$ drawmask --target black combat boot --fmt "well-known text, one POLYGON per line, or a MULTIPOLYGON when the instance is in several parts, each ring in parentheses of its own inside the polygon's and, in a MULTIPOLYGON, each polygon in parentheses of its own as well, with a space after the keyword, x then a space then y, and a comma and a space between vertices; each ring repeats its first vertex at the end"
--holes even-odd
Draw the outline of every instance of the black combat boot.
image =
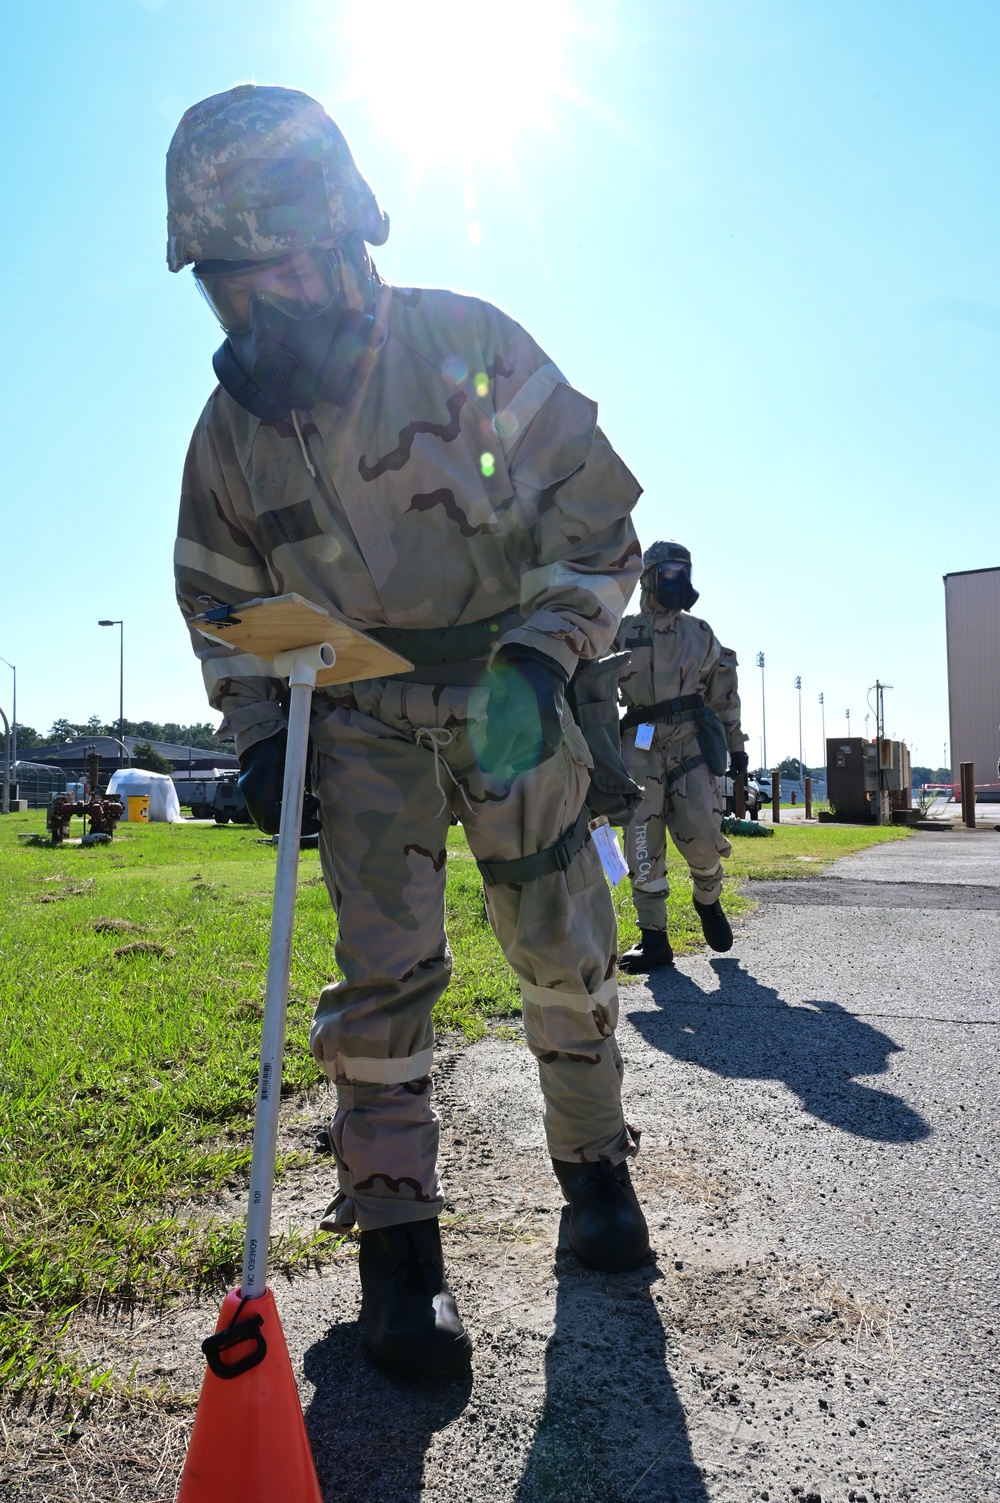
POLYGON ((620 969, 631 974, 646 973, 654 969, 672 966, 674 962, 673 953, 666 930, 640 929, 640 943, 628 951, 619 960, 620 969))
POLYGON ((703 905, 694 899, 694 907, 699 917, 706 942, 713 951, 722 952, 730 950, 733 943, 733 934, 729 922, 722 909, 721 900, 717 899, 712 905, 703 905))
POLYGON ((569 1238, 571 1250, 584 1265, 608 1272, 623 1272, 637 1267, 649 1253, 648 1228, 631 1182, 626 1161, 614 1166, 608 1162, 578 1163, 552 1160, 555 1174, 570 1207, 569 1238))
POLYGON ((469 1365, 472 1347, 445 1279, 438 1219, 433 1218, 360 1233, 359 1269, 362 1288, 368 1354, 378 1363, 406 1377, 438 1377, 456 1372, 469 1365))

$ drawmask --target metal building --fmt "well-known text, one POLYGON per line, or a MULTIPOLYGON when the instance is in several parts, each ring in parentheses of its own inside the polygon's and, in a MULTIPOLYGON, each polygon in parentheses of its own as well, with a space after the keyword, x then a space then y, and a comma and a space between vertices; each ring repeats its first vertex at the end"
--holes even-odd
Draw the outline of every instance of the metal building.
POLYGON ((1000 751, 1000 567, 951 573, 944 576, 950 725, 950 761, 956 775, 960 762, 974 762, 976 784, 995 782, 1000 751))

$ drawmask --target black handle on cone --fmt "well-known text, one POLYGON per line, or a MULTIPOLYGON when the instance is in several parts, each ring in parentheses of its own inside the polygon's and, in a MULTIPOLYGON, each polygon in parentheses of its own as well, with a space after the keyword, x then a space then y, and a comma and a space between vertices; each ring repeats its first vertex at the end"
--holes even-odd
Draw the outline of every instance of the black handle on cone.
POLYGON ((247 1319, 233 1324, 202 1341, 202 1350, 212 1372, 222 1379, 233 1378, 249 1370, 260 1363, 266 1355, 267 1347, 262 1331, 263 1319, 258 1313, 247 1319), (254 1342, 254 1350, 230 1363, 223 1362, 221 1354, 230 1348, 249 1341, 254 1342))

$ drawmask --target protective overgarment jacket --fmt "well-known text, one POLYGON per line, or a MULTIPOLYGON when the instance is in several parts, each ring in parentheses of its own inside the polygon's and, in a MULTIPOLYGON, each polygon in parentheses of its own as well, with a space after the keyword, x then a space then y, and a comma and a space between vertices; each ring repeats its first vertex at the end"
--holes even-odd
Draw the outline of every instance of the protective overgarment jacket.
MULTIPOLYGON (((187 619, 203 609, 204 595, 226 603, 296 591, 359 627, 422 630, 490 621, 495 644, 522 643, 551 655, 571 674, 577 660, 606 654, 642 565, 629 514, 641 490, 596 425, 596 404, 576 392, 521 327, 486 303, 450 293, 379 286, 373 360, 348 407, 324 403, 288 422, 261 423, 216 389, 196 427, 186 465, 176 551, 177 596, 187 619)), ((443 922, 446 838, 452 812, 460 818, 474 855, 482 861, 514 859, 550 847, 579 816, 588 782, 589 754, 567 711, 563 745, 554 757, 509 784, 481 773, 473 747, 485 717, 486 690, 469 687, 483 672, 479 668, 432 684, 413 676, 361 682, 316 693, 312 720, 313 778, 322 806, 321 866, 340 922, 335 957, 344 979, 322 991, 311 1035, 313 1052, 337 1087, 332 1133, 341 1187, 327 1220, 368 1229, 438 1215, 443 1204, 436 1169, 438 1126, 431 1104, 432 1010, 452 971, 443 922)), ((527 1039, 539 1062, 549 1148, 557 1159, 620 1161, 636 1149, 620 1103, 621 1059, 615 1042, 617 933, 611 898, 589 839, 564 871, 484 889, 490 923, 520 982, 527 1039)), ((192 633, 210 699, 241 751, 284 724, 283 689, 264 663, 192 633)))
MULTIPOLYGON (((645 750, 636 747, 636 725, 623 732, 623 756, 631 777, 644 788, 644 796, 626 831, 626 854, 638 922, 641 929, 665 930, 668 891, 665 842, 667 830, 690 868, 695 898, 708 906, 720 896, 723 877, 721 858, 732 853, 730 844, 721 832, 722 806, 717 782, 703 759, 697 738, 695 712, 687 709, 655 718, 652 744, 645 750)), ((632 657, 620 677, 621 697, 628 708, 638 708, 695 695, 722 720, 729 751, 742 751, 746 738, 741 729, 736 654, 720 645, 707 622, 688 613, 662 609, 646 587, 641 596, 642 613, 624 618, 616 639, 615 650, 628 650, 632 657)))

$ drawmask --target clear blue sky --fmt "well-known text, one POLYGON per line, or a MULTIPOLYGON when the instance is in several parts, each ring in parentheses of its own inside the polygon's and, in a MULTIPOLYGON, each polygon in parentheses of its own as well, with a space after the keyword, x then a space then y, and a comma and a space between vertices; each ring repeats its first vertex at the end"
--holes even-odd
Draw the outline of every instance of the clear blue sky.
MULTIPOLYGON (((997 391, 1000 368, 1000 8, 991 0, 942 3, 602 0, 409 5, 423 26, 400 38, 390 6, 310 0, 42 0, 7 13, 1 94, 6 152, 0 233, 5 269, 3 560, 0 654, 18 665, 19 719, 44 731, 56 716, 117 715, 117 633, 96 627, 98 616, 126 620, 126 716, 160 720, 209 718, 173 599, 170 563, 180 469, 191 429, 213 383, 209 359, 220 336, 189 280, 164 269, 163 155, 186 105, 247 78, 299 87, 320 97, 339 121, 394 224, 378 265, 392 282, 452 286, 495 301, 527 326, 574 383, 599 402, 602 424, 646 489, 636 515, 642 542, 672 534, 692 547, 701 610, 741 658, 752 761, 760 754, 760 648, 767 652, 769 760, 798 749, 794 674, 802 674, 806 760, 820 761, 819 691, 826 693, 828 731, 864 730, 865 690, 878 676, 889 682, 888 729, 915 744, 915 760, 937 765, 947 733, 942 572, 1000 563, 997 391)), ((0 664, 0 703, 10 711, 10 672, 0 664)))

